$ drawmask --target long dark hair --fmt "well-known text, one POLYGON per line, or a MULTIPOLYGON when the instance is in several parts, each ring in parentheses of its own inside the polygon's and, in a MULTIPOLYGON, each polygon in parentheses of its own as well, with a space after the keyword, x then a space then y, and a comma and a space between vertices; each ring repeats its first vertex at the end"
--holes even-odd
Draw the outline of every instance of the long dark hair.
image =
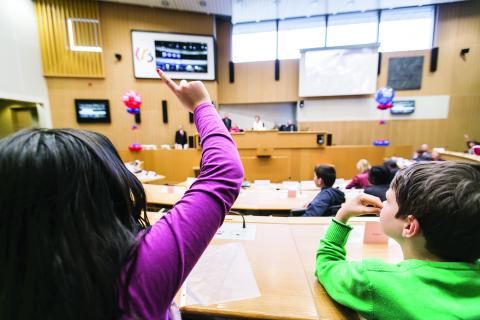
POLYGON ((128 288, 128 281, 135 264, 139 232, 149 226, 146 211, 145 193, 139 180, 126 169, 112 143, 102 134, 70 129, 34 129, 21 131, 0 141, 0 319, 114 319, 125 313, 128 306, 127 295, 121 295, 121 287, 128 288))

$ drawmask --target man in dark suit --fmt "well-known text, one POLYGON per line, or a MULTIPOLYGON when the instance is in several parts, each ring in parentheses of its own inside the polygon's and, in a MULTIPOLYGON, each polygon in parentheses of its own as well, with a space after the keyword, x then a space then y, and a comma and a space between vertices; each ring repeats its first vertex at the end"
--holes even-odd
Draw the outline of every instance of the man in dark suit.
POLYGON ((182 125, 179 125, 179 130, 176 131, 175 136, 175 148, 178 149, 182 149, 188 144, 187 135, 186 131, 184 130, 182 125))
POLYGON ((293 124, 291 120, 288 120, 287 125, 288 126, 286 126, 284 131, 297 131, 297 127, 294 123, 293 124))
POLYGON ((227 129, 228 130, 230 131, 232 124, 232 120, 230 119, 228 114, 225 114, 222 120, 225 125, 227 129))

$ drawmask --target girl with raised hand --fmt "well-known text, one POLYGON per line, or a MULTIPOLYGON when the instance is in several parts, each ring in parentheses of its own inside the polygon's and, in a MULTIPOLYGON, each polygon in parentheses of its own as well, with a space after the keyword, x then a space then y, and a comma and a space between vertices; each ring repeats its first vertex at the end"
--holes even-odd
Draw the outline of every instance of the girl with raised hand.
POLYGON ((126 168, 110 141, 101 134, 71 129, 37 129, 18 132, 0 141, 0 300, 0 319, 172 319, 168 309, 176 293, 214 235, 238 195, 243 177, 243 170, 236 147, 211 102, 205 86, 199 81, 176 84, 160 71, 162 78, 186 108, 192 112, 202 141, 203 151, 199 177, 178 203, 154 225, 150 226, 145 214, 146 200, 142 185, 126 168))

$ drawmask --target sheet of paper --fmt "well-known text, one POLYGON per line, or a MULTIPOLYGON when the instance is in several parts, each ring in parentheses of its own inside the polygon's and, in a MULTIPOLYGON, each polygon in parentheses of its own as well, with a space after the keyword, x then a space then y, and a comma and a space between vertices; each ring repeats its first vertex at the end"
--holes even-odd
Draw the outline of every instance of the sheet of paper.
POLYGON ((214 237, 215 239, 236 240, 255 240, 256 230, 256 225, 252 224, 246 224, 246 228, 243 228, 242 223, 224 223, 217 231, 214 237))
POLYGON ((243 246, 240 242, 236 242, 222 245, 211 245, 204 253, 188 278, 185 283, 184 296, 181 301, 186 305, 192 305, 197 304, 206 305, 217 304, 229 301, 248 299, 254 298, 260 296, 260 292, 257 285, 255 278, 243 246))

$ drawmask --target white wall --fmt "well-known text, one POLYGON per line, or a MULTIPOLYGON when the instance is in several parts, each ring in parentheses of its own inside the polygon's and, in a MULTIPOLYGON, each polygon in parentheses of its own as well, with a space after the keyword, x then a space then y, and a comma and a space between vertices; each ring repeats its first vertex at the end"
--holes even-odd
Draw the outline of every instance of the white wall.
POLYGON ((43 76, 37 21, 35 11, 34 1, 29 0, 1 0, 0 5, 0 98, 23 101, 33 102, 43 104, 39 109, 39 119, 41 127, 51 127, 51 118, 48 100, 48 94, 46 82, 43 76))
POLYGON ((286 124, 289 119, 296 123, 296 109, 295 103, 276 103, 274 104, 253 104, 231 105, 220 105, 220 114, 223 119, 224 114, 228 113, 232 122, 237 124, 241 129, 248 130, 252 129, 255 115, 259 115, 265 124, 266 129, 272 129, 276 120, 279 125, 286 124))
POLYGON ((415 110, 413 114, 407 115, 391 115, 389 110, 380 111, 376 107, 376 103, 373 98, 352 98, 305 100, 303 108, 297 108, 297 121, 356 121, 387 120, 391 121, 400 120, 439 119, 447 119, 449 107, 449 96, 442 95, 436 96, 413 96, 409 97, 405 96, 397 97, 393 100, 415 100, 415 110))

